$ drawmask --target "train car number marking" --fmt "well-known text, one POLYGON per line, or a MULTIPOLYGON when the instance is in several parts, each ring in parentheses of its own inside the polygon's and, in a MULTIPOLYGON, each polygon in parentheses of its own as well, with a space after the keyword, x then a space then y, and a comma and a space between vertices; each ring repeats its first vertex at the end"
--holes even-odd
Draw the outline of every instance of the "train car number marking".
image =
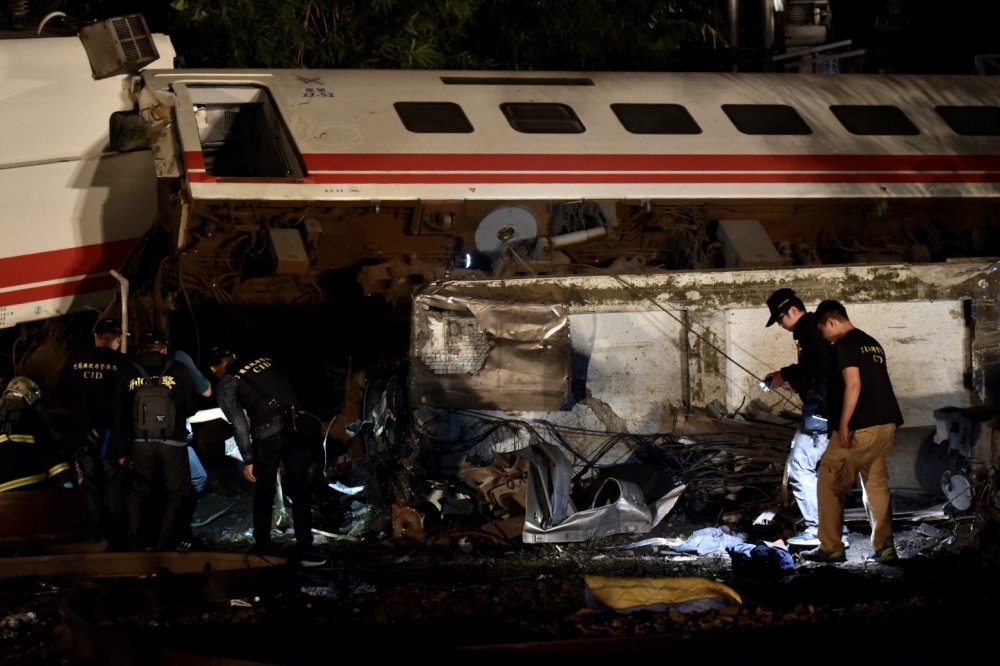
POLYGON ((331 91, 329 91, 324 87, 306 87, 302 89, 301 96, 304 98, 333 98, 335 94, 331 91))

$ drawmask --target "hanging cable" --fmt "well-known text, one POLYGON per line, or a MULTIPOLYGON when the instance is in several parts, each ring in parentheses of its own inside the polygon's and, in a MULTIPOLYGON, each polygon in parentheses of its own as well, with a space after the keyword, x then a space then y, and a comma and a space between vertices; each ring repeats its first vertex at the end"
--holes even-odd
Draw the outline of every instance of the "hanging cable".
MULTIPOLYGON (((759 382, 763 379, 730 356, 706 337, 699 333, 689 324, 685 322, 661 305, 652 297, 644 293, 638 288, 632 285, 617 275, 610 276, 624 286, 634 294, 650 303, 661 310, 700 340, 759 382)), ((787 397, 781 394, 776 394, 785 402, 795 408, 799 407, 787 397)))

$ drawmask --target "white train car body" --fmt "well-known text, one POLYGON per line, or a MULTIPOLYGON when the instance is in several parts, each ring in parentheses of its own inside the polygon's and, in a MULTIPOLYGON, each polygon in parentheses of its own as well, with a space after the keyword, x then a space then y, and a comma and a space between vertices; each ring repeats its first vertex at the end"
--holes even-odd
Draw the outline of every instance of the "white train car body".
MULTIPOLYGON (((173 225, 183 284, 198 294, 243 305, 316 302, 335 298, 320 277, 331 270, 354 269, 366 291, 405 300, 412 285, 454 274, 451 268, 491 264, 491 276, 540 275, 613 265, 690 269, 714 267, 712 259, 677 260, 669 218, 697 223, 701 240, 712 236, 708 225, 720 220, 759 220, 774 243, 802 241, 834 248, 896 246, 868 233, 888 228, 886 208, 914 235, 934 241, 897 260, 940 260, 982 246, 984 235, 941 243, 940 224, 966 233, 990 222, 1000 187, 1000 87, 990 76, 801 76, 756 74, 377 71, 146 70, 140 113, 153 121, 158 176, 172 182, 181 200, 173 225), (253 256, 278 257, 272 272, 242 262, 248 248, 253 256), (266 230, 298 229, 266 248, 266 230), (854 224, 866 237, 841 242, 854 224), (245 235, 239 250, 225 240, 245 235)), ((869 261, 832 253, 822 262, 869 261)), ((701 247, 686 249, 687 255, 706 255, 701 247)))
MULTIPOLYGON (((222 72, 186 71, 144 73, 148 87, 174 92, 178 105, 177 127, 192 199, 325 202, 455 200, 685 199, 891 197, 994 197, 1000 192, 1000 131, 994 126, 991 134, 973 134, 981 117, 995 124, 1000 87, 991 77, 846 75, 828 76, 672 73, 469 73, 422 71, 232 71, 222 72), (291 177, 237 182, 206 167, 199 126, 192 108, 231 103, 254 88, 268 91, 302 167, 291 177), (439 117, 438 131, 409 131, 396 108, 400 103, 411 106, 450 104, 469 122, 465 128, 439 117), (663 132, 637 133, 627 128, 614 109, 636 105, 674 105, 647 111, 662 114, 663 132), (528 105, 521 110, 551 117, 522 119, 522 132, 513 126, 504 110, 507 105, 528 105), (855 115, 843 123, 831 109, 855 115), (732 115, 744 113, 742 130, 732 115), (684 112, 693 124, 683 125, 684 112)), ((447 115, 428 106, 425 113, 447 115)))
MULTIPOLYGON (((108 271, 119 268, 137 239, 148 230, 157 213, 156 180, 149 151, 121 154, 108 152, 109 115, 133 108, 122 77, 93 81, 86 53, 77 37, 0 40, 0 329, 89 307, 105 307, 117 286, 108 271)), ((175 53, 167 37, 157 34, 155 42, 161 56, 159 67, 171 65, 175 53)))

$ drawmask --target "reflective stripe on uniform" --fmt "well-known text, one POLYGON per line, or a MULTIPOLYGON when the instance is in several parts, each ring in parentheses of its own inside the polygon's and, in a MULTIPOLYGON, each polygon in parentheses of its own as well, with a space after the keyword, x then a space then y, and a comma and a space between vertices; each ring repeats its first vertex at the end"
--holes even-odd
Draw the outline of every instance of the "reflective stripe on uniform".
POLYGON ((49 477, 48 472, 40 474, 13 480, 2 484, 0 484, 0 492, 4 492, 44 481, 49 477))
POLYGON ((48 470, 48 476, 53 477, 62 472, 69 471, 69 463, 61 463, 56 465, 55 465, 48 470))
POLYGON ((4 434, 0 434, 0 443, 8 441, 20 443, 35 443, 36 441, 32 435, 14 434, 8 435, 4 434))

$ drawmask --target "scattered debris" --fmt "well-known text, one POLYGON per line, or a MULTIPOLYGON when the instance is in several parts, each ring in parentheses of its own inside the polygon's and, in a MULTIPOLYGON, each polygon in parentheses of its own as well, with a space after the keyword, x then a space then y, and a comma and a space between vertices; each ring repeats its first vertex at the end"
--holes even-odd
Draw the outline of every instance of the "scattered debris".
POLYGON ((676 505, 682 493, 688 487, 685 485, 680 485, 673 489, 666 495, 658 500, 650 507, 653 515, 651 527, 656 527, 670 512, 676 505))
POLYGON ((560 543, 584 541, 619 533, 647 533, 651 529, 652 515, 643 500, 642 493, 635 484, 615 479, 605 481, 597 493, 590 509, 577 512, 569 496, 572 467, 563 454, 552 445, 542 443, 524 451, 519 451, 518 455, 528 458, 531 463, 528 486, 527 512, 522 539, 527 543, 560 543))
POLYGON ((395 504, 392 508, 392 519, 393 533, 394 537, 405 537, 413 539, 420 539, 424 537, 424 514, 419 512, 412 508, 395 504))
POLYGON ((941 530, 929 524, 923 523, 915 530, 922 535, 928 537, 936 537, 941 531, 941 530))
POLYGON ((795 573, 795 562, 787 550, 763 544, 754 545, 746 543, 741 543, 727 548, 726 551, 730 556, 734 573, 743 577, 765 579, 777 579, 795 573))
POLYGON ((0 621, 0 636, 4 639, 12 639, 17 637, 24 629, 25 625, 34 625, 37 621, 37 615, 33 612, 27 612, 8 615, 0 621))
POLYGON ((364 491, 364 486, 347 486, 339 481, 328 484, 330 488, 346 495, 351 496, 356 496, 364 491))
POLYGON ((685 541, 680 538, 674 538, 654 537, 637 542, 618 546, 613 546, 603 547, 602 550, 627 550, 645 547, 658 547, 675 548, 681 546, 685 541))
POLYGON ((721 528, 704 528, 693 533, 687 541, 679 546, 674 547, 675 552, 686 553, 691 553, 702 556, 726 552, 728 549, 744 543, 744 539, 725 533, 721 528))
POLYGON ((302 571, 297 573, 301 593, 314 597, 325 597, 336 600, 340 600, 348 597, 375 593, 375 586, 363 581, 347 569, 335 569, 330 571, 314 572, 307 573, 302 571))

